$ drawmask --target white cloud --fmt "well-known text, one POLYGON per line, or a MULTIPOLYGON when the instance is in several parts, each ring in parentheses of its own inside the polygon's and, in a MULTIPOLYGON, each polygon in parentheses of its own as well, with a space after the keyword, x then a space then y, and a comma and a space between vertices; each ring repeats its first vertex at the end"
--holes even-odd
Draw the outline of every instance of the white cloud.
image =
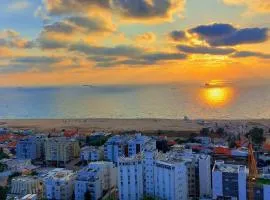
POLYGON ((23 0, 21 1, 17 1, 13 2, 8 5, 8 10, 10 11, 14 11, 23 10, 29 7, 30 5, 31 4, 27 1, 23 1, 23 0))

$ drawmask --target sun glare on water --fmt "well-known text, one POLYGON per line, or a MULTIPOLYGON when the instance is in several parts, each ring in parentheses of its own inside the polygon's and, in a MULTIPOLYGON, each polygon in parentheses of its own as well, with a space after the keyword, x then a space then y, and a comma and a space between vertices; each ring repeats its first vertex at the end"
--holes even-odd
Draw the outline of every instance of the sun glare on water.
POLYGON ((233 99, 234 95, 234 90, 232 87, 228 87, 217 85, 216 86, 206 87, 201 89, 200 93, 201 101, 206 104, 213 107, 221 107, 225 106, 230 103, 233 99))

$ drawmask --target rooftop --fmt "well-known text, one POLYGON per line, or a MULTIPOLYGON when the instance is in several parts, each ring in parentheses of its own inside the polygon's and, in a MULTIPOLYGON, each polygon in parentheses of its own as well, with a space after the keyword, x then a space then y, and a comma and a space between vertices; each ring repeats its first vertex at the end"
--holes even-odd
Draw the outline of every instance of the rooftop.
POLYGON ((213 171, 219 171, 225 173, 234 173, 245 172, 246 170, 246 166, 242 165, 229 164, 225 164, 224 161, 216 161, 214 167, 213 166, 213 171))

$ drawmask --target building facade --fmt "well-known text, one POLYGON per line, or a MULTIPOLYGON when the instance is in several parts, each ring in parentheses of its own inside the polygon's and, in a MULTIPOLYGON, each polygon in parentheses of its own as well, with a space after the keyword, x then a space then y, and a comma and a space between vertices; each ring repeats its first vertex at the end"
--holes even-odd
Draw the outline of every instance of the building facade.
POLYGON ((80 152, 80 157, 81 161, 88 161, 86 162, 93 161, 98 161, 103 159, 104 155, 104 150, 102 145, 102 147, 86 146, 87 147, 83 147, 80 152))
POLYGON ((123 157, 128 157, 133 156, 143 151, 145 145, 149 140, 150 142, 150 138, 146 136, 143 136, 139 133, 138 133, 134 135, 122 135, 124 136, 117 135, 112 137, 105 143, 104 148, 104 156, 106 160, 116 163, 118 162, 118 158, 123 157))
POLYGON ((80 150, 78 141, 71 139, 70 139, 63 137, 56 137, 54 138, 48 138, 45 142, 45 157, 47 164, 50 164, 56 166, 56 167, 63 166, 74 158, 79 157, 79 152, 80 150))
POLYGON ((76 179, 75 186, 75 199, 77 200, 84 199, 84 196, 87 191, 91 194, 91 198, 94 200, 100 199, 104 195, 102 194, 116 187, 117 183, 116 184, 117 174, 117 170, 113 163, 111 162, 94 162, 92 163, 91 163, 86 167, 79 171, 79 172, 76 179))
POLYGON ((62 200, 70 200, 72 197, 74 191, 74 187, 76 176, 76 174, 71 170, 67 170, 60 168, 56 168, 46 173, 42 178, 44 186, 44 194, 45 198, 49 199, 62 200))
POLYGON ((11 194, 19 195, 20 196, 24 196, 28 194, 37 194, 37 195, 40 199, 43 195, 43 185, 42 181, 39 180, 38 177, 26 176, 18 176, 20 177, 16 177, 11 180, 11 194))
POLYGON ((238 200, 246 200, 247 198, 247 171, 246 166, 241 165, 225 164, 224 161, 216 161, 213 168, 212 173, 212 190, 213 196, 212 194, 213 199, 224 198, 228 198, 238 200))
POLYGON ((122 157, 119 159, 118 166, 118 185, 119 199, 122 200, 127 200, 125 199, 134 200, 138 200, 143 198, 143 165, 142 161, 141 154, 131 157, 122 157))

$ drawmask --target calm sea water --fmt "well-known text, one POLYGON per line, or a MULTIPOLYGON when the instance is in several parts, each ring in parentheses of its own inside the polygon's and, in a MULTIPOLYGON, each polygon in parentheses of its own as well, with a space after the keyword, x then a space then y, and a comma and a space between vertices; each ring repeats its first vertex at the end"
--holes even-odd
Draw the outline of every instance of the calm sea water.
POLYGON ((222 118, 226 119, 245 118, 270 118, 270 86, 244 86, 220 88, 205 88, 200 86, 182 85, 161 85, 157 86, 119 86, 71 87, 54 87, 32 88, 0 88, 0 118, 84 118, 180 118, 187 116, 190 118, 222 118))

